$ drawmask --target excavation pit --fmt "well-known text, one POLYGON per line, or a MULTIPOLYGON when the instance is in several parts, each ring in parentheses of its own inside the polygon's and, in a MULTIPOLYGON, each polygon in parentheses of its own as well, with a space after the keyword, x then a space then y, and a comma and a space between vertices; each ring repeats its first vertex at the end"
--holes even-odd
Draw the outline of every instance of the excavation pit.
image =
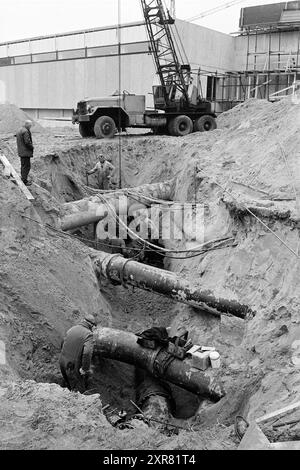
MULTIPOLYGON (((58 131, 62 137, 35 135, 36 157, 33 162, 33 184, 30 189, 35 198, 34 204, 28 203, 13 182, 0 175, 1 226, 0 321, 1 341, 5 342, 7 362, 0 365, 1 383, 1 446, 8 448, 131 448, 134 441, 134 448, 238 448, 239 442, 234 433, 235 416, 242 415, 249 420, 288 405, 296 399, 299 389, 297 362, 299 334, 299 264, 294 252, 299 242, 298 217, 291 187, 291 172, 296 175, 298 139, 298 107, 287 102, 271 104, 253 100, 221 117, 217 131, 181 138, 152 136, 128 137, 122 140, 122 172, 124 186, 132 187, 177 178, 174 200, 205 203, 207 210, 206 239, 232 235, 236 243, 186 260, 164 259, 165 270, 178 273, 202 288, 213 290, 216 296, 236 299, 256 311, 255 317, 244 320, 225 315, 218 318, 148 292, 103 282, 100 290, 90 257, 90 248, 78 239, 57 231, 61 207, 67 201, 73 201, 90 195, 85 192, 85 170, 95 163, 98 152, 105 153, 117 167, 118 141, 79 140, 72 131, 58 131), (58 365, 60 343, 67 329, 81 319, 83 314, 102 310, 102 325, 137 333, 153 326, 170 326, 174 332, 184 325, 195 344, 216 347, 221 357, 220 375, 227 395, 215 404, 200 403, 184 392, 173 389, 177 410, 174 421, 194 424, 192 432, 180 431, 176 439, 166 437, 165 443, 150 427, 145 434, 131 429, 121 433, 110 426, 101 410, 104 403, 128 409, 136 392, 133 367, 103 359, 99 365, 100 395, 80 396, 63 388, 58 365), (274 142, 274 131, 284 147, 290 172, 279 148, 274 142), (54 165, 50 164, 53 153, 59 157, 54 165), (250 209, 265 225, 250 214, 245 207, 250 209), (231 198, 223 189, 233 193, 236 199, 231 198), (285 244, 268 230, 267 225, 285 244), (250 125, 240 128, 245 121, 250 125)), ((1 144, 1 148, 17 169, 20 161, 1 144)), ((296 177, 293 181, 297 193, 299 184, 296 177)), ((13 150, 15 142, 7 141, 13 150)))

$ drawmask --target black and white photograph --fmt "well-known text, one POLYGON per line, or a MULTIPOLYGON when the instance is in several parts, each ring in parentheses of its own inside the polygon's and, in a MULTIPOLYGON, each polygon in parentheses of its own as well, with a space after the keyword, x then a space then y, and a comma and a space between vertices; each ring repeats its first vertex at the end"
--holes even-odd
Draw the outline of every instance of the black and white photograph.
POLYGON ((137 468, 143 465, 194 467, 213 464, 209 455, 240 456, 233 451, 300 450, 300 1, 238 0, 0 0, 0 450, 3 457, 16 454, 10 451, 27 451, 24 456, 67 451, 86 451, 85 465, 137 468))

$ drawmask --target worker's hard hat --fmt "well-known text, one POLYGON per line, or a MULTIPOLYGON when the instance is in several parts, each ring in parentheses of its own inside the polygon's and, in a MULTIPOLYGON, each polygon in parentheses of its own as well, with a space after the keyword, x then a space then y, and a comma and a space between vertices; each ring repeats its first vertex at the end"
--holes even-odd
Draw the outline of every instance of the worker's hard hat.
POLYGON ((95 315, 91 314, 86 314, 84 318, 85 320, 95 326, 98 324, 98 321, 95 315))

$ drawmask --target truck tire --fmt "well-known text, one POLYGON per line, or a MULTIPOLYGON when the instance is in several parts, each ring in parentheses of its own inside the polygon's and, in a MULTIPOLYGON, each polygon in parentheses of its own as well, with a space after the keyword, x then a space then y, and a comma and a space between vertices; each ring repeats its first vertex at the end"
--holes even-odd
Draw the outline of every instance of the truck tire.
POLYGON ((100 116, 96 121, 94 125, 94 131, 96 138, 100 139, 103 138, 113 138, 116 132, 116 128, 115 121, 109 116, 100 116))
POLYGON ((215 120, 212 116, 208 115, 204 115, 197 119, 194 123, 194 132, 204 132, 211 131, 217 128, 217 125, 215 120))
POLYGON ((175 136, 184 136, 190 134, 193 130, 193 123, 191 119, 187 116, 185 115, 181 115, 172 119, 169 123, 168 128, 170 135, 175 136))
POLYGON ((94 132, 92 126, 89 124, 83 123, 79 123, 79 132, 83 139, 84 138, 90 137, 94 135, 94 132))

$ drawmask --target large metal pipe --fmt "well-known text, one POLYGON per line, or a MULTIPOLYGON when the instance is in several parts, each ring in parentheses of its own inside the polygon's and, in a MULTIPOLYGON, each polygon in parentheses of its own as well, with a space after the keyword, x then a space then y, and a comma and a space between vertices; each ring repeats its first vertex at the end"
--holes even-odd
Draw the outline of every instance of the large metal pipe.
POLYGON ((102 216, 98 213, 92 212, 79 212, 81 213, 77 213, 65 216, 61 222, 61 230, 65 231, 70 230, 93 223, 96 223, 105 218, 108 214, 108 212, 104 212, 102 216))
POLYGON ((175 180, 171 180, 165 182, 149 184, 134 188, 130 188, 109 193, 100 194, 101 197, 97 196, 92 197, 70 202, 63 204, 61 214, 61 230, 67 230, 75 228, 102 220, 107 215, 108 209, 103 200, 103 197, 118 214, 128 214, 128 210, 134 205, 138 206, 137 202, 140 201, 140 207, 146 207, 152 205, 147 198, 163 200, 172 200, 174 196, 175 180))
POLYGON ((209 313, 219 316, 221 313, 230 314, 243 319, 247 316, 253 315, 253 313, 247 305, 240 304, 236 299, 227 299, 220 297, 216 297, 212 291, 207 289, 200 289, 175 273, 167 271, 132 260, 126 259, 120 255, 113 255, 102 252, 98 252, 94 260, 96 272, 102 275, 113 283, 118 284, 128 284, 146 290, 155 292, 209 313))
POLYGON ((158 348, 154 350, 141 347, 137 342, 137 337, 135 334, 109 328, 98 328, 94 334, 95 345, 94 349, 95 353, 103 357, 127 363, 145 370, 152 375, 177 385, 200 396, 208 398, 212 401, 219 401, 225 394, 223 388, 214 378, 214 370, 212 369, 204 372, 194 368, 191 359, 180 360, 176 358, 170 361, 170 357, 164 348, 158 348))

